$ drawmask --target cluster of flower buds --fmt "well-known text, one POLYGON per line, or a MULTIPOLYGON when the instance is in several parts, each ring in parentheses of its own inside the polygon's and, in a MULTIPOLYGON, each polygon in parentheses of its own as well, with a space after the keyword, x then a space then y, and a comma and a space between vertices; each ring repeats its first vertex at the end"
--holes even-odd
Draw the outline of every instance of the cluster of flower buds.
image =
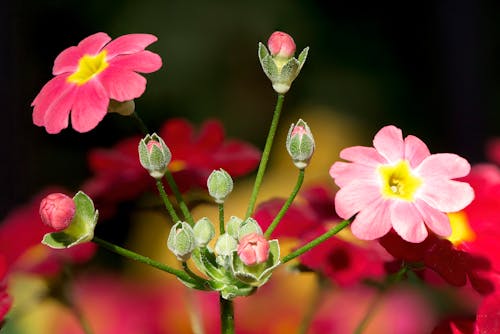
POLYGON ((151 135, 146 135, 140 142, 138 146, 139 157, 141 165, 148 171, 153 178, 157 179, 161 179, 164 175, 171 160, 171 153, 162 138, 155 133, 151 135))
POLYGON ((286 141, 286 148, 294 163, 297 168, 302 169, 307 167, 315 149, 315 142, 311 131, 309 127, 306 122, 300 119, 296 124, 292 124, 289 130, 288 135, 286 141))
POLYGON ((290 89, 292 83, 300 72, 306 60, 309 48, 307 47, 299 54, 298 58, 294 58, 294 54, 296 50, 296 46, 292 37, 284 32, 276 31, 270 37, 268 41, 268 49, 261 43, 259 43, 258 55, 262 67, 265 73, 271 81, 273 88, 277 93, 284 94, 290 89))
POLYGON ((98 217, 98 212, 94 207, 92 200, 84 193, 80 191, 72 198, 61 193, 52 193, 41 200, 39 212, 42 220, 44 224, 54 229, 55 232, 45 234, 42 243, 52 248, 58 249, 71 247, 92 240, 94 234, 94 230, 98 217))

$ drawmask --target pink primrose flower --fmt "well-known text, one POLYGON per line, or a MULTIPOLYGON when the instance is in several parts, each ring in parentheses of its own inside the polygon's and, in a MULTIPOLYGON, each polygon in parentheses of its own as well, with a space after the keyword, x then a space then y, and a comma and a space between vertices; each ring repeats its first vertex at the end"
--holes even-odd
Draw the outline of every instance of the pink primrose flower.
POLYGON ((238 255, 244 264, 249 265, 249 266, 265 262, 268 258, 270 249, 269 242, 261 235, 257 233, 251 233, 244 236, 239 242, 237 250, 238 255))
POLYGON ((285 58, 289 58, 293 56, 296 50, 296 46, 294 41, 292 37, 286 33, 278 31, 276 31, 268 38, 268 47, 271 55, 285 58))
POLYGON ((341 218, 348 219, 356 215, 351 227, 353 234, 360 239, 371 240, 382 237, 393 228, 404 240, 415 243, 423 242, 428 234, 427 227, 438 235, 448 237, 451 233, 450 221, 446 213, 459 211, 468 205, 474 198, 474 192, 470 185, 453 179, 467 175, 470 170, 470 164, 458 155, 447 153, 431 155, 426 145, 418 138, 410 135, 403 139, 401 130, 394 126, 386 126, 376 134, 373 141, 374 147, 356 146, 341 150, 340 157, 351 162, 336 162, 330 169, 330 174, 341 189, 337 193, 335 200, 336 211, 341 218))
POLYGON ((72 198, 64 194, 60 193, 52 193, 41 200, 39 213, 42 220, 44 224, 52 228, 57 231, 63 230, 69 226, 75 214, 76 210, 76 206, 72 198))
POLYGON ((121 36, 112 41, 107 34, 100 32, 85 38, 76 46, 69 47, 58 55, 54 62, 53 71, 54 78, 47 83, 32 102, 33 109, 33 121, 35 125, 44 126, 48 133, 55 134, 67 127, 70 111, 72 127, 79 132, 86 132, 92 130, 103 119, 107 112, 110 99, 120 102, 132 100, 142 95, 146 86, 146 79, 137 73, 150 73, 159 69, 162 64, 161 58, 156 54, 143 49, 158 39, 154 36, 149 34, 130 34, 121 36))

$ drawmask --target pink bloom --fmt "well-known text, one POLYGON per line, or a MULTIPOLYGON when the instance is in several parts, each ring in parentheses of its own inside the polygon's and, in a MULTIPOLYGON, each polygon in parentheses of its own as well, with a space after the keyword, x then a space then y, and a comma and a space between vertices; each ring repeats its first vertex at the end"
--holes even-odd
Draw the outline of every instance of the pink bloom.
POLYGON ((55 77, 48 82, 32 102, 33 109, 33 121, 35 125, 44 126, 48 133, 55 134, 68 126, 68 119, 71 111, 71 120, 73 128, 80 132, 86 132, 92 130, 105 117, 110 99, 122 102, 132 100, 142 95, 146 86, 146 79, 137 73, 150 73, 159 69, 162 64, 161 58, 156 54, 143 49, 158 39, 154 36, 147 34, 131 34, 121 36, 113 41, 107 34, 100 32, 86 38, 77 45, 68 48, 59 54, 54 63, 53 70, 55 77))
POLYGON ((283 32, 277 31, 270 36, 268 43, 268 47, 270 52, 272 56, 276 56, 285 58, 289 58, 293 56, 295 52, 296 48, 295 42, 291 36, 283 32))
POLYGON ((73 219, 76 211, 76 206, 72 198, 64 194, 60 193, 52 193, 43 199, 40 204, 40 208, 39 212, 42 220, 44 224, 52 228, 57 231, 67 228, 73 219))
POLYGON ((244 263, 249 266, 265 262, 268 259, 270 246, 268 241, 261 235, 257 233, 250 233, 239 240, 237 251, 238 255, 242 261, 244 263))
POLYGON ((376 134, 373 141, 374 148, 358 146, 347 148, 340 152, 340 157, 352 162, 337 162, 330 168, 330 174, 340 188, 335 199, 336 211, 340 217, 347 219, 357 214, 351 225, 352 233, 360 239, 371 240, 382 237, 390 231, 391 227, 405 240, 416 243, 424 241, 428 234, 427 227, 440 236, 449 236, 451 232, 450 222, 446 213, 460 211, 474 199, 474 192, 470 185, 453 179, 467 175, 470 170, 470 164, 458 155, 446 153, 431 155, 426 145, 418 138, 410 135, 403 139, 401 130, 393 126, 386 126, 376 134))

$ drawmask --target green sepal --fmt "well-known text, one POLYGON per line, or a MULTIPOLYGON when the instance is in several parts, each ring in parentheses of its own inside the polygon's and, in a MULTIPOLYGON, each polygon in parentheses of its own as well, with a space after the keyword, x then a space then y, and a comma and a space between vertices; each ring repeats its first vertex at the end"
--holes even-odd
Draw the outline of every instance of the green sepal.
POLYGON ((299 67, 299 71, 300 71, 304 64, 307 58, 308 53, 309 49, 309 47, 305 47, 301 52, 298 57, 298 61, 300 65, 299 67))
POLYGON ((270 247, 269 256, 267 261, 260 264, 249 266, 245 265, 238 256, 234 256, 231 268, 235 277, 241 281, 252 286, 258 287, 267 282, 271 275, 273 270, 280 264, 280 249, 278 240, 274 239, 269 241, 270 247))
POLYGON ((98 219, 98 212, 95 208, 93 203, 89 196, 88 196, 80 190, 73 198, 76 208, 75 215, 69 226, 65 230, 45 234, 43 238, 42 243, 54 249, 60 249, 67 248, 86 242, 91 241, 94 235, 94 229, 98 219))

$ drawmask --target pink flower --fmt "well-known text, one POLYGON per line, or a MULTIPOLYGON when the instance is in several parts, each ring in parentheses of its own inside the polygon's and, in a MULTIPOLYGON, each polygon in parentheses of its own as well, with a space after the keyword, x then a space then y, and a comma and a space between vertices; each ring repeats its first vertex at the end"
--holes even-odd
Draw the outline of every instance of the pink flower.
POLYGON ((41 200, 39 212, 42 220, 44 224, 52 228, 57 231, 67 228, 73 219, 76 211, 76 206, 72 198, 64 194, 60 193, 52 193, 41 200))
POLYGON ((265 262, 268 259, 270 246, 268 241, 261 235, 257 233, 250 233, 239 240, 237 251, 238 255, 242 261, 244 263, 249 266, 265 262))
POLYGON ((276 56, 284 58, 289 58, 293 56, 295 52, 296 48, 295 42, 291 36, 283 32, 277 31, 270 36, 268 43, 268 47, 270 52, 272 56, 276 56))
POLYGON ((146 79, 137 73, 150 73, 159 69, 162 64, 161 58, 156 54, 143 49, 158 39, 154 36, 147 34, 131 34, 121 36, 113 41, 107 34, 100 32, 86 38, 77 45, 68 48, 59 54, 54 63, 53 70, 55 77, 48 82, 32 102, 33 109, 33 121, 35 125, 44 126, 48 133, 55 134, 68 126, 68 119, 71 111, 71 120, 73 128, 80 132, 86 132, 92 130, 103 119, 107 112, 110 99, 122 102, 132 100, 142 95, 146 85, 146 79))
POLYGON ((336 211, 340 217, 347 219, 357 214, 351 225, 353 234, 361 239, 371 240, 382 237, 390 231, 391 227, 405 240, 415 243, 422 242, 428 235, 427 227, 440 236, 449 236, 451 232, 449 217, 444 213, 460 211, 474 199, 474 192, 468 183, 451 180, 467 175, 470 170, 470 164, 458 155, 446 153, 431 155, 426 145, 415 136, 408 136, 403 139, 401 130, 393 126, 386 126, 376 134, 373 141, 374 148, 358 146, 347 148, 340 152, 340 157, 352 162, 337 162, 330 168, 330 174, 340 188, 335 199, 336 211))

